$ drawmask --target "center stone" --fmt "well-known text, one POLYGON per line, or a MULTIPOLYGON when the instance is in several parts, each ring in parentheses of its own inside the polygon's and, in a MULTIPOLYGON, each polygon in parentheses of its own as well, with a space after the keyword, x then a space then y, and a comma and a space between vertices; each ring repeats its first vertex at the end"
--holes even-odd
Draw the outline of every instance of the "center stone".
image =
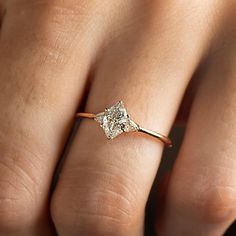
POLYGON ((114 106, 105 109, 105 112, 100 113, 96 115, 95 119, 100 125, 103 129, 108 139, 112 139, 124 132, 129 132, 136 131, 138 130, 138 126, 135 122, 130 119, 130 117, 127 112, 122 101, 118 101, 114 106))

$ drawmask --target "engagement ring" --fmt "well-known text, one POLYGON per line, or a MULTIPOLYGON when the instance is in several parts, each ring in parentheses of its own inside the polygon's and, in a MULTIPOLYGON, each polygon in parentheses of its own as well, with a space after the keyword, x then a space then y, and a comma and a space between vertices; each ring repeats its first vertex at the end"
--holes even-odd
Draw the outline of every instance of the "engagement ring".
POLYGON ((142 127, 131 119, 129 114, 127 112, 122 101, 120 101, 116 103, 116 104, 109 108, 106 108, 105 111, 97 114, 89 113, 80 113, 80 112, 76 114, 76 117, 83 118, 88 118, 93 119, 99 123, 101 128, 103 129, 108 139, 112 139, 116 137, 124 132, 141 132, 156 138, 162 142, 168 147, 172 147, 172 141, 167 137, 159 133, 146 129, 142 127))

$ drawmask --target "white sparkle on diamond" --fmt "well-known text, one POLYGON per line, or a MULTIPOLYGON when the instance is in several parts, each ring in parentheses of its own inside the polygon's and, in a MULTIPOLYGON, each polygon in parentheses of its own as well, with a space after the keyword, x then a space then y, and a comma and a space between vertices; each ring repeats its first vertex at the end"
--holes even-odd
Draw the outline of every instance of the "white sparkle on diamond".
POLYGON ((138 126, 135 122, 130 119, 130 117, 127 112, 122 101, 119 101, 113 106, 104 110, 106 111, 96 115, 95 119, 100 125, 103 129, 108 139, 112 139, 124 132, 129 132, 136 131, 138 130, 138 126))

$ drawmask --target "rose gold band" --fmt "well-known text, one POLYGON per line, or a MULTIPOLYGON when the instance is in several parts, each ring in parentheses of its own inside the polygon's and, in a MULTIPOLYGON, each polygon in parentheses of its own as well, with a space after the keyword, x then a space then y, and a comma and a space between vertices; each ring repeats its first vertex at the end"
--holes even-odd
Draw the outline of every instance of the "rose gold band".
POLYGON ((76 116, 78 118, 86 118, 93 119, 97 116, 95 114, 91 113, 77 113, 76 116))
MULTIPOLYGON (((153 137, 156 138, 162 142, 168 147, 172 147, 172 141, 167 137, 161 134, 151 130, 147 129, 144 128, 138 125, 138 127, 137 131, 140 132, 144 133, 153 137)), ((97 114, 89 113, 83 113, 80 112, 76 114, 76 117, 79 118, 84 118, 95 119, 96 115, 97 114)))

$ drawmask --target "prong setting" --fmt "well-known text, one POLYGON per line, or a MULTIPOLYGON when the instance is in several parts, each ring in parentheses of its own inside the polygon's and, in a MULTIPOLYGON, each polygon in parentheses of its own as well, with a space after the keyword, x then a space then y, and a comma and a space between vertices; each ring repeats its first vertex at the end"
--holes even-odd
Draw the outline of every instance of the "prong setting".
POLYGON ((133 121, 131 119, 126 110, 122 101, 120 101, 116 103, 116 104, 109 108, 106 108, 104 112, 97 114, 95 118, 94 118, 100 125, 103 129, 108 139, 112 139, 124 132, 130 132, 137 131, 138 129, 138 125, 133 121))

